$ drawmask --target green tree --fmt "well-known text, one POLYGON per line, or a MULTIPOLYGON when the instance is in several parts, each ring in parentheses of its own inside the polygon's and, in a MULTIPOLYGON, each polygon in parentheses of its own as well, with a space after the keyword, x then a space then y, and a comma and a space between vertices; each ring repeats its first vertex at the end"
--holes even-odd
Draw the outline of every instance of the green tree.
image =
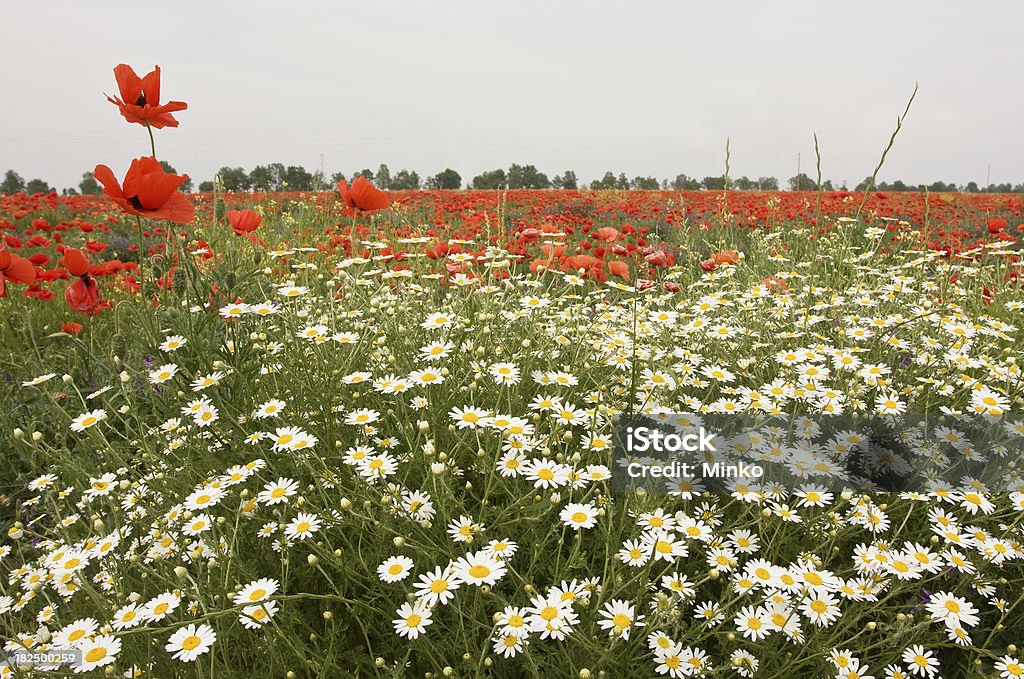
POLYGON ((741 177, 733 181, 735 189, 743 191, 752 190, 757 188, 757 183, 746 176, 741 176, 741 177))
POLYGON ((501 168, 496 170, 488 171, 474 177, 472 181, 472 188, 480 190, 494 190, 506 188, 508 183, 505 171, 501 168))
POLYGON ((684 190, 689 191, 698 190, 702 187, 700 181, 685 174, 679 174, 672 181, 670 185, 673 190, 684 190))
POLYGON ((342 181, 346 181, 346 176, 341 172, 336 172, 331 175, 331 182, 332 186, 335 186, 342 181))
POLYGON ((390 180, 389 185, 392 190, 415 190, 420 188, 421 181, 417 172, 403 169, 397 172, 394 177, 390 180))
POLYGON ((366 168, 362 170, 354 173, 353 172, 352 179, 353 181, 357 178, 361 176, 365 178, 370 182, 374 182, 375 176, 372 170, 366 168))
POLYGON ((249 190, 250 186, 250 181, 248 175, 242 167, 229 168, 231 167, 222 167, 218 173, 225 191, 232 192, 240 192, 249 190))
POLYGON ((453 169, 448 168, 427 180, 427 188, 438 190, 457 190, 461 188, 461 176, 453 169))
POLYGON ((628 190, 630 187, 630 183, 625 173, 620 173, 617 179, 615 184, 615 188, 622 190, 628 190))
POLYGON ((284 173, 284 180, 287 190, 292 191, 309 191, 312 187, 313 175, 304 168, 300 166, 288 166, 284 173))
POLYGON ((83 195, 94 195, 102 193, 102 187, 95 178, 92 172, 86 172, 82 174, 82 179, 78 186, 79 191, 83 195))
POLYGON ((757 184, 759 190, 770 191, 779 191, 779 184, 777 178, 768 176, 758 177, 757 184))
POLYGON ((524 165, 512 164, 508 171, 507 178, 508 189, 545 189, 550 188, 550 179, 543 173, 539 172, 537 168, 533 165, 524 165))
POLYGON ((578 179, 576 173, 571 170, 566 170, 563 174, 555 176, 552 180, 552 187, 556 189, 571 190, 578 189, 578 179))
POLYGON ((707 190, 723 190, 726 188, 724 175, 715 177, 709 176, 704 178, 701 183, 702 187, 707 190))
POLYGON ((855 186, 854 191, 861 192, 866 191, 871 182, 871 176, 867 176, 860 182, 855 186))
POLYGON ((48 193, 52 191, 52 189, 46 181, 37 178, 27 181, 25 188, 25 194, 32 195, 38 193, 48 193))
POLYGON ((971 181, 964 187, 964 191, 970 193, 977 193, 981 191, 976 181, 971 181))
POLYGON ((631 182, 631 188, 635 190, 660 190, 660 185, 657 179, 653 177, 644 177, 636 176, 631 182))
POLYGON ((589 187, 593 190, 612 190, 617 188, 617 181, 615 175, 611 171, 607 171, 601 179, 592 181, 589 187))
POLYGON ((252 190, 260 192, 270 192, 274 187, 274 178, 268 166, 258 165, 249 173, 249 182, 252 190))
POLYGON ((817 189, 817 180, 808 177, 806 173, 800 173, 792 177, 787 182, 790 191, 804 190, 804 191, 817 189))
POLYGON ((381 164, 378 169, 375 175, 375 185, 382 190, 388 190, 392 189, 392 179, 390 171, 386 164, 381 164))
POLYGON ((10 195, 23 192, 25 191, 25 181, 19 174, 12 170, 7 170, 2 183, 0 183, 0 194, 10 195))
POLYGON ((199 183, 198 190, 200 192, 212 192, 214 189, 214 184, 212 180, 206 180, 199 183))

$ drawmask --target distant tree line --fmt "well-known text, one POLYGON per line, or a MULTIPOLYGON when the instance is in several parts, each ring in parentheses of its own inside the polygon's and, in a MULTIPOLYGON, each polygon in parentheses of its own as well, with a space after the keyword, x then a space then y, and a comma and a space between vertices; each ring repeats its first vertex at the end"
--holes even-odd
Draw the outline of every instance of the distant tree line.
MULTIPOLYGON (((605 172, 604 176, 587 184, 580 181, 573 170, 566 170, 550 178, 533 165, 512 164, 507 170, 501 168, 483 172, 467 182, 466 188, 483 190, 524 189, 577 189, 585 187, 595 190, 753 190, 778 191, 781 183, 774 177, 741 177, 709 176, 698 179, 682 173, 671 179, 637 176, 630 178, 624 173, 605 172)), ((462 177, 457 171, 448 168, 424 179, 415 171, 404 169, 393 172, 383 163, 376 171, 366 168, 347 176, 339 171, 328 176, 322 171, 311 172, 300 166, 271 163, 247 171, 241 167, 222 167, 217 173, 224 190, 231 192, 329 191, 340 181, 364 177, 380 188, 393 191, 424 189, 456 190, 463 187, 462 177)), ((887 192, 936 192, 1003 193, 1024 192, 1024 184, 989 184, 986 188, 973 181, 963 185, 938 181, 928 184, 909 184, 901 180, 877 182, 872 190, 887 192)), ((45 193, 55 190, 42 179, 24 180, 15 170, 7 170, 0 185, 0 194, 27 193, 45 193)), ((61 193, 68 195, 101 193, 102 188, 90 172, 85 172, 77 188, 64 188, 61 193)), ((785 188, 789 190, 817 191, 817 180, 803 172, 787 179, 785 188)), ((845 183, 837 187, 831 180, 822 180, 823 191, 848 190, 845 183)), ((198 191, 213 191, 213 179, 198 183, 198 191)), ((869 176, 853 187, 855 191, 864 191, 871 181, 869 176)), ((166 172, 176 173, 175 169, 165 161, 160 161, 166 172)), ((184 191, 193 191, 192 179, 181 186, 184 191)))

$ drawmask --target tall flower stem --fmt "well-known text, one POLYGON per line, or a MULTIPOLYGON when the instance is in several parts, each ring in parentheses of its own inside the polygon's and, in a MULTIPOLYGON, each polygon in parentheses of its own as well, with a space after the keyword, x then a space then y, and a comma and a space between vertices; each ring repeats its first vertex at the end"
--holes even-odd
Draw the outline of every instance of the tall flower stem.
POLYGON ((156 158, 155 147, 155 142, 153 133, 151 125, 147 122, 146 124, 146 128, 148 132, 151 144, 151 154, 153 158, 156 158))
POLYGON ((135 216, 139 241, 138 247, 139 263, 139 277, 140 295, 145 296, 145 267, 146 255, 143 230, 141 217, 135 216))

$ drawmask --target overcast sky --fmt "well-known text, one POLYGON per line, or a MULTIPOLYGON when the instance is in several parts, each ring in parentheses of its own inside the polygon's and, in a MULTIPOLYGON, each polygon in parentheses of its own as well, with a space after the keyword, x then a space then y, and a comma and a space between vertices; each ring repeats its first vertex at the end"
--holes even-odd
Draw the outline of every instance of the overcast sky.
POLYGON ((82 172, 104 162, 121 175, 132 157, 149 153, 145 129, 126 124, 102 93, 117 93, 111 68, 124 61, 143 74, 159 63, 163 71, 162 99, 185 100, 190 108, 177 115, 181 127, 157 132, 157 154, 200 182, 223 165, 246 167, 276 162, 346 172, 380 165, 418 170, 423 177, 452 166, 467 180, 482 170, 532 162, 549 176, 570 168, 586 181, 610 171, 663 178, 685 173, 698 178, 723 173, 725 138, 731 137, 731 175, 792 177, 801 153, 803 171, 814 176, 813 132, 820 138, 824 177, 852 185, 871 172, 916 81, 921 89, 881 176, 887 180, 984 182, 990 164, 992 182, 1024 182, 1024 2, 1011 0, 970 4, 943 1, 845 2, 564 2, 553 0, 407 2, 279 1, 82 2, 50 0, 7 5, 0 41, 4 94, 0 100, 0 171, 10 168, 60 187, 77 185, 82 172))

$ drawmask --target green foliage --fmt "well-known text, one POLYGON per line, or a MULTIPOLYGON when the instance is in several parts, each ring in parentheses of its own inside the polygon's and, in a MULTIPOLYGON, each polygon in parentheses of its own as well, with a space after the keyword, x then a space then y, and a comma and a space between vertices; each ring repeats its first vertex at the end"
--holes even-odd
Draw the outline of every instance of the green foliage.
POLYGON ((420 178, 417 172, 403 169, 397 172, 389 183, 392 190, 415 190, 420 188, 420 178))
POLYGON ((630 188, 634 190, 660 190, 660 183, 655 177, 641 177, 637 176, 630 183, 630 188))
POLYGON ((701 187, 706 190, 724 190, 726 187, 726 179, 724 175, 720 176, 705 176, 701 182, 701 187))
POLYGON ((672 181, 670 185, 673 190, 685 190, 689 191, 698 190, 701 188, 701 181, 684 174, 678 174, 672 181))
POLYGON ((550 189, 551 183, 547 176, 532 165, 524 165, 512 164, 507 173, 507 184, 509 189, 550 189))
POLYGON ((471 185, 473 189, 482 190, 491 190, 504 189, 508 187, 508 181, 504 169, 495 169, 497 170, 488 171, 474 177, 471 185))
POLYGON ((0 182, 0 194, 11 195, 25 191, 25 181, 18 173, 13 170, 7 170, 4 176, 3 182, 0 182))
POLYGON ((25 186, 25 193, 29 195, 40 193, 49 193, 54 189, 44 180, 36 178, 28 181, 25 186))
POLYGON ((577 176, 575 172, 571 170, 567 170, 560 175, 556 175, 552 180, 552 188, 556 189, 571 190, 575 190, 579 188, 579 184, 577 176))
POLYGON ((461 177, 458 172, 450 168, 446 169, 434 176, 428 179, 426 188, 436 190, 457 190, 461 188, 461 177))
POLYGON ((610 170, 599 180, 595 180, 591 182, 590 187, 593 190, 628 190, 631 185, 623 172, 617 178, 610 170))
POLYGON ((92 172, 92 171, 83 173, 81 182, 78 184, 79 192, 83 195, 96 195, 102 193, 102 186, 96 180, 92 172))
POLYGON ((238 192, 250 190, 251 183, 248 175, 243 167, 222 167, 217 173, 225 190, 229 192, 238 192))

